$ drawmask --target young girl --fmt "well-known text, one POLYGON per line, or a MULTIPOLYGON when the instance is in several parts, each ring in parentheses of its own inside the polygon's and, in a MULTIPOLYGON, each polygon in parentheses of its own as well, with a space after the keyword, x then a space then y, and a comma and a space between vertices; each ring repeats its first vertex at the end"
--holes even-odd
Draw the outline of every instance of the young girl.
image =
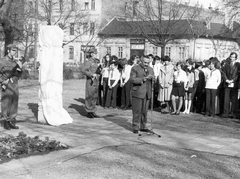
POLYGON ((104 58, 104 63, 103 68, 101 74, 102 72, 102 78, 101 83, 103 91, 103 95, 102 106, 105 107, 106 99, 107 95, 108 83, 109 74, 110 68, 109 69, 111 59, 111 55, 110 54, 106 54, 104 58))
POLYGON ((210 69, 211 71, 209 76, 206 82, 206 88, 205 86, 206 92, 206 116, 210 116, 215 117, 215 101, 217 93, 217 91, 218 87, 221 82, 221 74, 220 70, 216 68, 218 64, 218 60, 216 57, 212 57, 210 61, 210 69))
POLYGON ((106 107, 109 107, 116 108, 116 104, 117 90, 119 85, 118 82, 120 78, 120 73, 118 69, 118 63, 116 61, 113 61, 109 64, 111 64, 110 67, 111 70, 110 71, 108 81, 108 88, 106 102, 106 107))
POLYGON ((179 115, 182 107, 184 94, 185 94, 185 88, 187 84, 188 79, 187 78, 186 72, 182 70, 183 64, 180 62, 179 61, 176 65, 176 71, 174 71, 174 77, 172 93, 172 101, 173 111, 170 113, 173 115, 179 115), (179 99, 178 107, 176 107, 176 99, 179 99))
POLYGON ((183 113, 185 114, 189 114, 190 112, 191 107, 192 103, 192 97, 193 87, 195 80, 194 73, 192 69, 192 64, 193 64, 191 60, 189 58, 186 62, 187 67, 186 70, 187 77, 188 81, 186 86, 185 89, 185 109, 183 113))

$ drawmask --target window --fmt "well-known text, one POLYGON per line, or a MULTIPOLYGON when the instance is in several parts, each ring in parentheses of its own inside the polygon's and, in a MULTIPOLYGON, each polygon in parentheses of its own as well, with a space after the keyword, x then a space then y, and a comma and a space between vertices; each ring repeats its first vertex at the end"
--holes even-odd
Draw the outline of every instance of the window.
POLYGON ((91 0, 91 10, 95 10, 95 0, 91 0))
POLYGON ((123 47, 118 47, 118 58, 122 58, 123 56, 123 47))
POLYGON ((128 2, 125 2, 124 8, 126 12, 128 8, 128 2))
POLYGON ((111 54, 111 47, 106 47, 107 51, 106 53, 109 54, 111 54))
POLYGON ((133 16, 136 16, 137 14, 137 10, 139 2, 140 1, 133 1, 133 16))
POLYGON ((59 8, 61 12, 63 9, 63 0, 59 0, 59 8))
POLYGON ((94 35, 95 33, 95 23, 93 22, 91 23, 90 24, 90 35, 94 35))
POLYGON ((88 23, 83 23, 83 34, 86 35, 88 34, 88 23))
POLYGON ((74 59, 74 48, 75 47, 71 46, 69 48, 69 59, 74 59))
POLYGON ((29 8, 32 9, 33 9, 33 2, 31 1, 29 1, 29 8))
POLYGON ((171 47, 165 47, 165 55, 169 56, 170 58, 171 54, 171 47))
POLYGON ((211 29, 211 23, 210 22, 206 25, 207 29, 211 29))
POLYGON ((28 29, 30 33, 33 32, 33 27, 32 23, 29 23, 28 29))
POLYGON ((29 58, 34 58, 34 48, 33 47, 29 49, 29 53, 28 56, 29 54, 29 58))
POLYGON ((153 48, 153 52, 152 52, 155 57, 157 54, 158 47, 154 46, 153 48))
POLYGON ((74 35, 74 23, 70 23, 70 35, 74 35))
POLYGON ((84 10, 89 10, 89 3, 87 2, 85 2, 84 6, 84 10))
POLYGON ((179 54, 180 60, 184 60, 185 58, 186 48, 184 47, 179 47, 179 54))
POLYGON ((75 0, 71 0, 71 10, 74 11, 75 9, 75 0))

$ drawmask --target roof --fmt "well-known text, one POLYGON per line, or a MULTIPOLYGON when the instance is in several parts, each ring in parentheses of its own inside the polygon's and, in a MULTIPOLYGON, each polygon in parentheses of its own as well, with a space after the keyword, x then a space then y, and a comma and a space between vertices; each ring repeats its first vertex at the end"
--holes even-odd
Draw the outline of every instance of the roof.
POLYGON ((200 36, 210 36, 229 37, 228 33, 226 33, 230 31, 224 24, 216 23, 209 23, 210 27, 208 30, 206 22, 201 21, 184 19, 180 20, 162 20, 161 22, 154 20, 156 21, 131 21, 121 20, 117 18, 113 18, 99 33, 99 35, 110 36, 143 35, 141 34, 150 35, 155 35, 159 34, 164 35, 171 35, 175 36, 180 35, 192 35, 194 34, 200 36))

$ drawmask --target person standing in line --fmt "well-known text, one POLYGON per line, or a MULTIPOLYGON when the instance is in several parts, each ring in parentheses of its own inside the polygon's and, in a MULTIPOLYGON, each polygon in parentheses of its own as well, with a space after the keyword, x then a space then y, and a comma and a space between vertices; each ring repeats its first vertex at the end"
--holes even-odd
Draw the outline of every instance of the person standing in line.
POLYGON ((95 58, 95 55, 96 51, 91 54, 89 59, 85 63, 85 64, 82 69, 82 73, 85 75, 86 75, 85 96, 85 109, 87 113, 89 118, 95 118, 100 117, 95 113, 97 109, 96 106, 98 98, 98 94, 99 78, 100 74, 98 69, 99 69, 98 59, 95 58))
POLYGON ((153 69, 149 66, 150 60, 148 56, 143 56, 140 64, 132 67, 130 75, 130 79, 132 84, 132 110, 133 118, 132 123, 133 133, 137 133, 140 131, 147 132, 151 131, 147 128, 147 115, 149 104, 149 100, 151 99, 152 93, 152 80, 154 80, 154 74, 153 69))
POLYGON ((225 84, 223 76, 224 76, 224 74, 223 69, 227 62, 226 60, 222 60, 220 64, 220 69, 219 69, 221 73, 221 82, 219 86, 218 85, 218 90, 217 94, 219 101, 219 115, 221 116, 223 115, 224 107, 224 82, 225 84))
POLYGON ((164 114, 166 114, 170 112, 170 106, 172 87, 173 79, 174 67, 170 62, 171 60, 169 56, 164 56, 163 61, 164 61, 164 65, 160 68, 159 79, 159 87, 160 85, 158 96, 158 101, 160 101, 161 105, 161 112, 164 114))
POLYGON ((155 64, 154 58, 153 54, 149 54, 148 57, 149 55, 150 62, 149 66, 153 68, 155 64))
POLYGON ((108 83, 108 88, 106 102, 106 106, 107 108, 111 107, 112 108, 116 108, 117 106, 117 92, 119 84, 120 77, 120 73, 118 69, 118 62, 114 60, 112 60, 110 64, 110 69, 111 69, 109 74, 108 83))
POLYGON ((123 59, 121 62, 121 66, 123 66, 123 68, 121 72, 120 81, 120 87, 122 87, 121 94, 121 108, 125 110, 129 108, 130 106, 130 97, 131 83, 129 79, 130 79, 130 74, 132 66, 127 63, 127 59, 123 59))
POLYGON ((202 113, 203 103, 204 100, 205 102, 205 99, 202 99, 204 88, 205 90, 205 77, 203 71, 201 70, 202 68, 202 62, 196 62, 195 65, 195 71, 198 71, 198 80, 196 84, 196 91, 194 96, 193 105, 193 109, 194 109, 193 111, 197 113, 202 113))
POLYGON ((188 81, 186 73, 183 69, 182 71, 183 65, 181 62, 178 62, 176 65, 176 71, 174 71, 174 79, 173 84, 172 97, 172 101, 173 111, 170 113, 173 115, 179 115, 183 104, 183 98, 185 94, 185 88, 187 84, 188 81), (178 107, 177 108, 176 100, 179 99, 178 107))
POLYGON ((209 77, 211 71, 210 70, 210 61, 209 59, 204 61, 202 69, 201 69, 204 74, 204 81, 203 88, 204 86, 202 93, 202 99, 201 101, 202 105, 199 105, 202 107, 201 112, 205 114, 206 110, 206 93, 205 88, 206 82, 209 77))
POLYGON ((219 69, 217 69, 218 61, 219 60, 215 57, 211 57, 210 60, 210 69, 211 71, 208 79, 207 79, 205 88, 206 90, 206 111, 205 115, 208 116, 215 117, 215 114, 216 98, 218 86, 220 85, 221 81, 221 73, 219 69))
POLYGON ((163 65, 161 61, 161 58, 159 56, 155 56, 154 59, 154 64, 153 69, 155 78, 154 89, 154 107, 159 107, 159 103, 157 99, 159 90, 159 78, 158 78, 160 73, 160 69, 163 65))
POLYGON ((231 116, 231 117, 236 118, 237 113, 238 109, 238 73, 239 63, 236 63, 237 57, 237 53, 233 52, 230 55, 229 60, 230 58, 230 63, 226 63, 226 64, 223 69, 224 88, 224 108, 223 117, 226 118, 229 116, 229 111, 231 116), (231 106, 230 104, 231 101, 231 106))
POLYGON ((3 120, 3 127, 8 130, 13 129, 19 129, 19 127, 15 125, 18 112, 19 89, 18 81, 22 73, 22 62, 19 60, 15 60, 14 57, 17 52, 17 46, 13 44, 9 44, 7 47, 7 55, 3 58, 1 59, 0 64, 0 81, 2 90, 1 97, 1 112, 4 119, 3 120))
POLYGON ((189 114, 190 112, 191 107, 192 103, 192 96, 194 81, 194 72, 190 70, 187 67, 186 72, 188 81, 186 86, 185 87, 185 111, 184 109, 183 114, 189 114))
POLYGON ((102 78, 101 83, 103 91, 103 96, 102 105, 105 109, 107 95, 108 83, 108 81, 110 69, 111 56, 110 54, 106 54, 104 58, 104 62, 102 72, 101 71, 102 75, 102 78))

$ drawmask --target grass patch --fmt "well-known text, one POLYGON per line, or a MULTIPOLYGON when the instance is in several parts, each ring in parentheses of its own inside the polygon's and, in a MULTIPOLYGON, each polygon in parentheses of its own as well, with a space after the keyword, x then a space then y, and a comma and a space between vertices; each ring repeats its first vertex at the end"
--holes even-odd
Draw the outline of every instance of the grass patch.
POLYGON ((44 141, 40 139, 39 136, 32 137, 26 136, 28 135, 23 132, 19 132, 18 136, 8 135, 0 137, 0 163, 2 163, 10 161, 11 159, 18 158, 26 157, 30 155, 41 154, 50 153, 48 152, 69 148, 69 146, 58 141, 54 140, 50 140, 49 137, 45 137, 44 141))

